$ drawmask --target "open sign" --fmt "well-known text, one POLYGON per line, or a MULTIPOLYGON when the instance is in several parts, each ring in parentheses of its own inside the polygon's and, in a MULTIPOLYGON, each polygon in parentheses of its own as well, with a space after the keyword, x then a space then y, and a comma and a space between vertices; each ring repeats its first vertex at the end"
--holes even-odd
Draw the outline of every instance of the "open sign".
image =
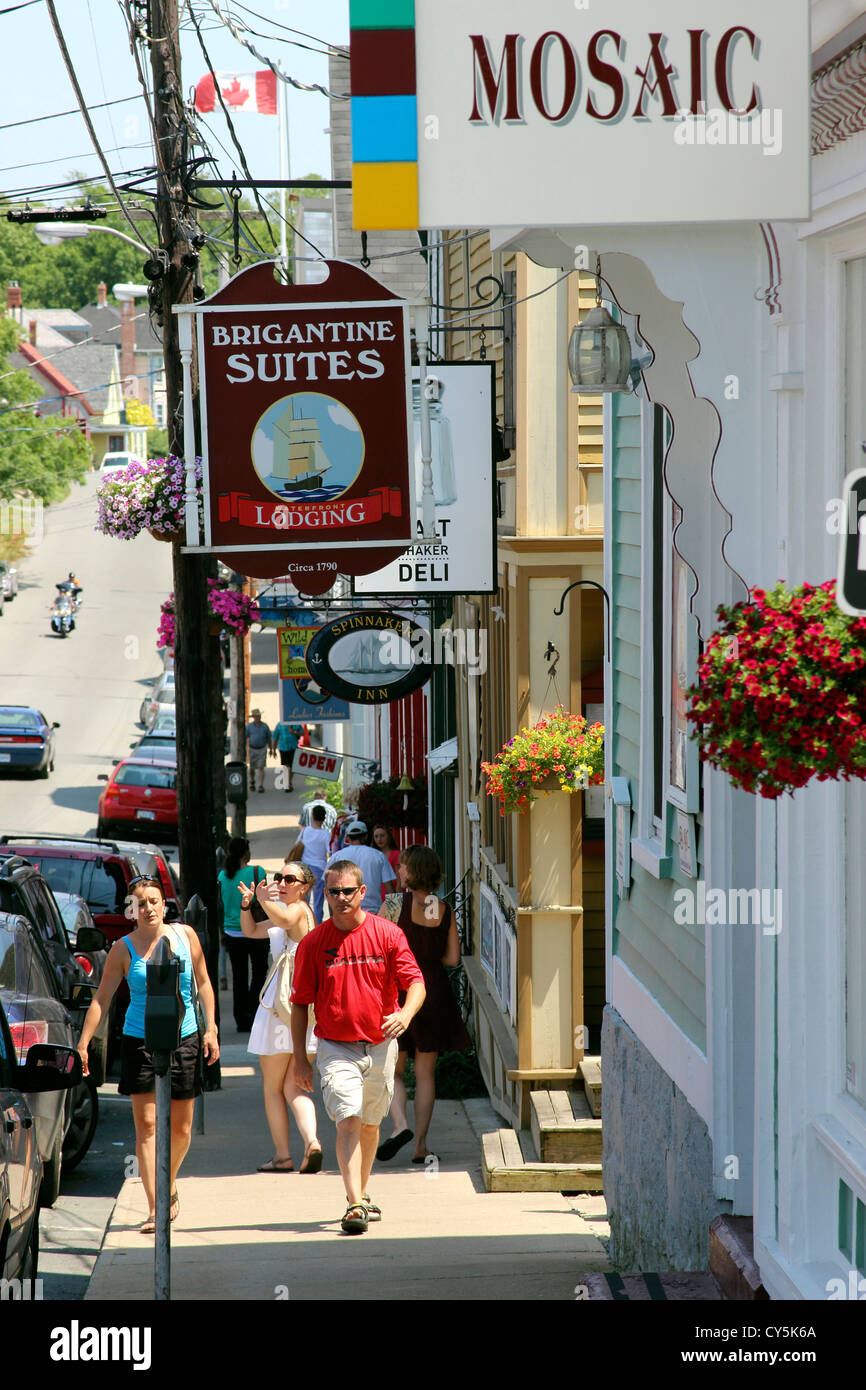
POLYGON ((343 758, 338 755, 310 748, 298 748, 295 755, 294 766, 294 772, 325 777, 329 780, 338 780, 340 776, 343 758))

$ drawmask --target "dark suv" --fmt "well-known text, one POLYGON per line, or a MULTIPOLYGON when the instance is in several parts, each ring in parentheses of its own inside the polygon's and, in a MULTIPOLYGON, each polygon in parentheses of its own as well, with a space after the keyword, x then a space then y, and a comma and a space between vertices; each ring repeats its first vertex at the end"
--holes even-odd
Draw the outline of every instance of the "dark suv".
POLYGON ((45 880, 53 890, 76 894, 86 900, 95 924, 106 934, 109 944, 132 931, 132 924, 127 912, 130 882, 141 875, 157 875, 161 881, 167 904, 166 920, 180 920, 181 906, 178 886, 164 853, 158 847, 106 839, 98 840, 47 834, 5 834, 0 837, 0 858, 21 854, 39 868, 45 880))
MULTIPOLYGON (((52 1043, 73 1046, 81 1031, 84 1013, 93 995, 85 974, 70 946, 63 921, 52 894, 38 870, 23 857, 12 856, 0 862, 0 943, 3 947, 0 984, 21 1061, 32 1044, 52 1043)), ((51 1096, 35 1107, 37 1138, 44 1165, 42 1204, 51 1205, 59 1192, 61 1163, 72 1169, 88 1150, 97 1121, 97 1075, 101 1066, 104 1080, 105 1046, 108 1022, 105 1018, 95 1046, 90 1049, 95 1074, 83 1080, 63 1104, 51 1096)), ((93 950, 105 947, 105 937, 97 928, 90 928, 88 941, 93 950)))

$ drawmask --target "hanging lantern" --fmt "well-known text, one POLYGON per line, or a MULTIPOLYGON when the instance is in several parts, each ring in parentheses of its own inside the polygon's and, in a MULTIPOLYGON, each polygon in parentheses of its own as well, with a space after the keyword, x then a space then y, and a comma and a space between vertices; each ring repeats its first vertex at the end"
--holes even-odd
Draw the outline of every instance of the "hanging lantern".
POLYGON ((601 302, 600 257, 596 257, 596 305, 572 331, 568 349, 568 366, 573 385, 572 392, 592 394, 629 390, 632 354, 630 341, 625 327, 616 323, 601 302))

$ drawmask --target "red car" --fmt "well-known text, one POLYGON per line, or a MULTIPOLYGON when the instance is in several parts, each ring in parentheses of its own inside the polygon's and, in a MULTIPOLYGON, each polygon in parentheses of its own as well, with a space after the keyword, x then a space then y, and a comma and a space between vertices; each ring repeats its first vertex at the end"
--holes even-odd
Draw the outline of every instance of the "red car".
POLYGON ((177 769, 175 764, 154 759, 130 757, 121 761, 111 775, 101 774, 99 779, 109 783, 99 796, 97 834, 100 839, 120 831, 146 830, 149 838, 154 839, 157 831, 170 832, 172 837, 176 836, 178 824, 176 781, 177 769))

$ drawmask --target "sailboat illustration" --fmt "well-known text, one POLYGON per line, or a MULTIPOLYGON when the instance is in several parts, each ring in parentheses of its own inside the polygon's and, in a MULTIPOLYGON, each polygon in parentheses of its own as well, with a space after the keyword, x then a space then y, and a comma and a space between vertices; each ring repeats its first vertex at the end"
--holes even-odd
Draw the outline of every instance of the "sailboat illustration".
POLYGON ((315 418, 296 414, 296 403, 291 399, 286 409, 273 424, 273 476, 281 485, 281 490, 288 491, 321 487, 326 472, 332 467, 323 447, 318 423, 315 418))

